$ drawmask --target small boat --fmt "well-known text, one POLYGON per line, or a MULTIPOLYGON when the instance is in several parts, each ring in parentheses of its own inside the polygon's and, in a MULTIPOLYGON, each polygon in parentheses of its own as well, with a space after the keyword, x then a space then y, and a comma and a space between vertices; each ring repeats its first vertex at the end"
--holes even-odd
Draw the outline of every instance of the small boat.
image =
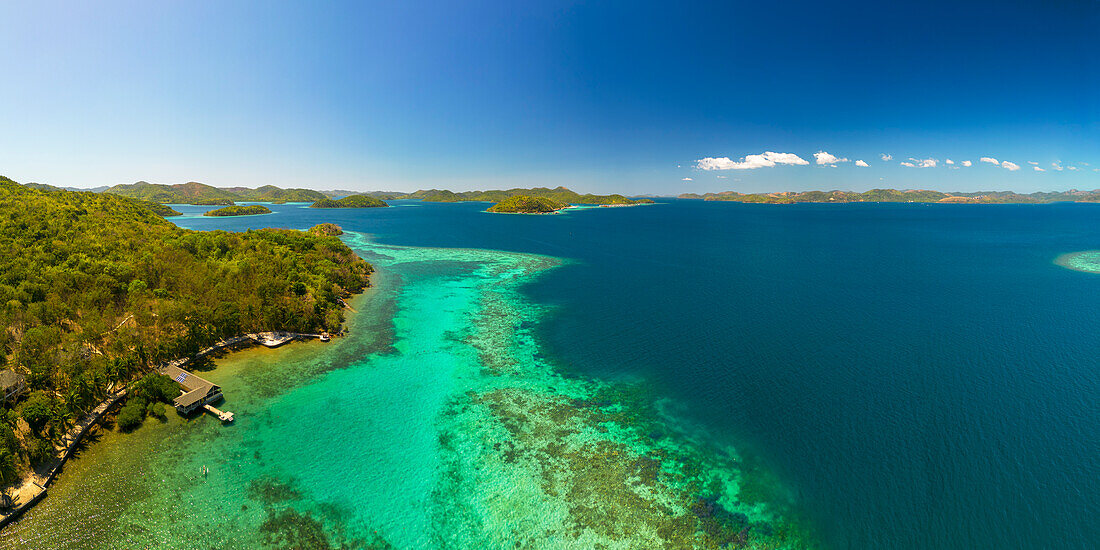
POLYGON ((320 341, 324 342, 328 342, 330 340, 330 336, 328 332, 322 332, 320 336, 320 341))

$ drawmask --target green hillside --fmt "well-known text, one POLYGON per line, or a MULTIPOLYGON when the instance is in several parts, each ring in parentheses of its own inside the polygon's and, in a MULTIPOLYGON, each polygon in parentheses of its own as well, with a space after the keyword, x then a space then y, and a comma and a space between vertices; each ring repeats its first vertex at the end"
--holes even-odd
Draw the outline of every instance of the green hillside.
POLYGON ((324 193, 310 189, 294 188, 285 189, 269 185, 254 189, 244 188, 230 188, 229 190, 240 196, 239 200, 277 203, 296 202, 306 202, 310 203, 328 198, 324 193))
POLYGON ((568 204, 545 197, 534 197, 523 195, 516 195, 507 198, 487 209, 488 212, 501 213, 525 213, 529 214, 542 213, 551 213, 568 207, 568 204))
POLYGON ((262 205, 249 205, 245 206, 235 205, 205 212, 203 216, 212 216, 217 217, 234 216, 269 214, 273 211, 262 205))
POLYGON ((269 185, 253 189, 243 187, 219 188, 195 182, 168 185, 139 182, 133 184, 121 184, 109 188, 104 192, 166 204, 218 205, 231 205, 238 201, 271 202, 275 203, 296 202, 312 202, 327 198, 325 194, 318 191, 297 188, 285 189, 269 185))
MULTIPOLYGON (((270 229, 240 233, 187 230, 174 225, 136 201, 110 193, 38 191, 0 177, 0 324, 0 356, 7 367, 25 376, 33 393, 0 419, 0 478, 6 483, 52 453, 51 443, 101 399, 112 385, 129 384, 147 373, 155 363, 192 353, 223 337, 260 330, 288 330, 302 332, 339 331, 344 319, 340 299, 367 286, 371 268, 336 237, 270 229)), ((130 385, 136 398, 145 399, 141 385, 130 385)))
POLYGON ((528 189, 516 188, 505 190, 473 191, 456 193, 448 190, 423 190, 412 193, 401 198, 418 199, 430 202, 447 202, 480 201, 498 203, 510 197, 517 196, 540 197, 567 204, 583 204, 587 205, 610 204, 637 204, 638 202, 618 194, 608 195, 579 194, 564 187, 551 188, 536 188, 528 189))
POLYGON ((117 194, 122 196, 166 204, 196 204, 200 203, 213 204, 209 201, 222 200, 242 200, 239 196, 226 190, 195 182, 169 185, 163 184, 153 184, 145 182, 138 182, 133 184, 124 184, 116 185, 106 190, 105 193, 117 194))
POLYGON ((327 198, 320 200, 311 205, 311 208, 361 208, 384 207, 389 205, 382 200, 366 195, 352 195, 338 200, 328 199, 327 198))

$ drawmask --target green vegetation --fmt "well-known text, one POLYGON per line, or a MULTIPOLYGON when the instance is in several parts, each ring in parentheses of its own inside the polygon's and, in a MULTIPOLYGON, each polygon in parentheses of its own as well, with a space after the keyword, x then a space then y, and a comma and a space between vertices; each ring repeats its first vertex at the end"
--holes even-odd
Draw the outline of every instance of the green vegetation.
POLYGON ((324 193, 315 190, 296 188, 283 189, 270 185, 266 185, 256 189, 242 188, 231 188, 225 189, 240 196, 240 200, 270 202, 276 203, 299 202, 309 203, 328 198, 324 193))
POLYGON ((1012 192, 985 192, 949 193, 927 190, 873 189, 862 193, 847 191, 829 191, 785 192, 746 194, 730 191, 700 195, 692 193, 681 194, 678 198, 753 203, 786 204, 813 202, 835 202, 839 203, 858 202, 980 203, 1045 203, 1065 201, 1086 202, 1100 202, 1100 190, 1090 191, 1082 191, 1072 190, 1067 192, 1020 194, 1012 192))
POLYGON ((0 477, 8 455, 20 472, 52 455, 54 442, 107 395, 109 388, 128 385, 132 393, 120 426, 160 412, 156 405, 179 393, 162 378, 145 376, 160 362, 192 354, 222 338, 256 331, 339 332, 343 322, 342 298, 367 286, 372 268, 336 237, 273 229, 234 233, 222 231, 197 232, 177 227, 137 201, 108 193, 34 190, 0 177, 0 323, 0 361, 25 377, 32 393, 12 411, 0 416, 0 423, 16 435, 14 446, 4 442, 5 428, 0 427, 0 477))
POLYGON ((311 206, 311 208, 360 208, 383 207, 389 206, 384 201, 367 195, 353 195, 336 200, 326 198, 315 202, 311 206))
POLYGON ((399 198, 423 200, 429 202, 452 202, 477 201, 498 203, 514 196, 522 196, 544 198, 567 204, 584 204, 588 205, 619 204, 627 205, 640 203, 624 196, 616 194, 610 195, 595 195, 589 194, 581 195, 564 187, 558 187, 553 189, 545 188, 522 189, 516 188, 507 190, 473 191, 457 193, 445 190, 421 190, 399 198))
POLYGON ((390 191, 376 191, 364 192, 348 190, 331 190, 322 192, 327 198, 332 198, 356 195, 365 195, 380 199, 384 201, 389 200, 407 198, 409 194, 404 192, 390 191))
POLYGON ((165 204, 222 205, 231 205, 238 201, 250 201, 284 203, 289 202, 311 202, 327 198, 322 192, 306 189, 284 189, 269 185, 253 189, 241 187, 227 188, 218 188, 195 182, 169 185, 138 182, 134 184, 121 184, 109 188, 104 192, 165 204))
POLYGON ((517 195, 508 198, 488 208, 487 212, 502 213, 526 213, 530 214, 539 213, 551 213, 568 207, 568 204, 544 197, 533 197, 522 195, 517 195))
POLYGON ((268 214, 272 211, 263 205, 251 205, 243 206, 235 205, 205 212, 204 216, 236 216, 251 215, 268 214))
POLYGON ((120 184, 107 189, 104 193, 118 194, 126 197, 140 199, 163 204, 186 204, 207 203, 219 199, 233 201, 242 199, 237 194, 207 185, 195 182, 174 185, 152 184, 143 181, 132 184, 120 184))
POLYGON ((222 198, 211 198, 209 199, 198 199, 191 202, 192 205, 201 206, 232 206, 236 204, 233 200, 222 198))
POLYGON ((164 403, 171 403, 174 398, 179 395, 179 387, 177 383, 168 377, 154 373, 149 373, 130 385, 126 403, 119 412, 117 419, 118 426, 125 431, 129 431, 141 425, 147 415, 153 416, 157 418, 165 418, 164 403))
POLYGON ((343 234, 342 230, 338 225, 330 223, 323 223, 313 227, 308 230, 308 234, 319 236, 338 236, 343 234))
POLYGON ((183 214, 164 204, 136 199, 130 199, 149 209, 158 215, 164 217, 179 216, 183 214))

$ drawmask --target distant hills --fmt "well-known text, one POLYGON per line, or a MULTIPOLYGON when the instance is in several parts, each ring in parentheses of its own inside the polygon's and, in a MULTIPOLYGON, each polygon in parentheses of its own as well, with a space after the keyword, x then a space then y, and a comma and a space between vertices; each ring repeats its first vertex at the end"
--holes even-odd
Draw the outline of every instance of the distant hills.
POLYGON ((889 202, 952 203, 971 203, 1004 204, 1011 203, 1034 204, 1069 201, 1080 202, 1100 202, 1100 190, 1086 191, 1071 190, 1064 192, 1042 192, 1023 194, 1007 191, 961 192, 950 193, 928 190, 873 189, 865 192, 832 191, 781 192, 745 194, 734 191, 701 194, 687 193, 677 196, 682 199, 700 199, 710 201, 729 201, 733 202, 779 204, 810 203, 889 202))
MULTIPOLYGON (((565 187, 472 191, 455 192, 443 189, 426 189, 408 193, 393 191, 316 190, 300 188, 284 188, 268 185, 257 188, 237 187, 219 188, 197 182, 178 184, 156 184, 140 181, 135 183, 89 189, 63 188, 37 183, 26 183, 26 187, 43 190, 60 190, 110 193, 151 203, 231 206, 238 202, 305 202, 319 208, 362 207, 388 206, 384 201, 395 200, 421 200, 427 202, 466 202, 471 201, 499 203, 515 196, 542 198, 569 205, 630 205, 650 201, 640 196, 631 198, 618 194, 602 195, 580 194, 565 187), (373 200, 336 201, 340 197, 365 197, 373 200)), ((1009 191, 945 192, 930 190, 873 189, 865 192, 833 190, 827 191, 748 193, 729 191, 702 194, 682 193, 676 198, 771 204, 875 202, 964 203, 1003 203, 1100 202, 1100 189, 1088 191, 1040 192, 1024 194, 1009 191)), ((179 215, 170 209, 157 209, 163 215, 179 215)))
POLYGON ((448 190, 421 190, 396 198, 407 199, 417 199, 429 202, 457 202, 474 201, 498 203, 514 196, 522 196, 544 198, 561 203, 593 205, 600 204, 635 204, 639 202, 618 194, 607 195, 579 194, 564 187, 551 188, 540 187, 528 189, 516 188, 505 190, 475 191, 461 192, 456 193, 448 190))
MULTIPOLYGON (((132 184, 122 184, 88 190, 80 189, 60 188, 43 184, 30 183, 25 186, 43 190, 65 190, 109 193, 158 205, 175 204, 233 206, 238 202, 307 202, 318 208, 355 208, 389 206, 383 201, 406 199, 434 202, 460 202, 475 201, 499 203, 515 196, 538 198, 568 205, 629 205, 652 201, 645 199, 632 199, 619 194, 602 195, 580 194, 564 187, 475 191, 456 192, 438 189, 419 190, 411 193, 392 191, 375 191, 365 192, 346 190, 319 191, 300 188, 285 189, 270 185, 257 188, 237 187, 220 188, 197 182, 177 184, 157 184, 140 181, 132 184)), ((164 215, 179 215, 170 209, 157 208, 164 215)))
POLYGON ((232 205, 236 201, 254 201, 280 203, 291 202, 313 202, 329 198, 325 194, 319 191, 298 188, 284 189, 269 185, 253 189, 243 187, 219 188, 196 182, 191 182, 180 184, 154 184, 141 181, 133 184, 120 184, 108 188, 103 192, 121 195, 127 197, 165 204, 226 205, 232 205))
POLYGON ((567 204, 597 205, 634 204, 638 202, 619 194, 604 195, 580 194, 564 187, 478 191, 455 192, 437 189, 421 190, 411 193, 388 191, 359 192, 342 190, 320 191, 296 188, 284 189, 269 185, 254 189, 242 187, 219 188, 196 182, 177 184, 154 184, 142 181, 132 184, 121 184, 107 188, 103 192, 164 204, 221 205, 231 205, 238 201, 271 202, 275 203, 296 202, 319 203, 318 207, 333 207, 330 202, 323 202, 337 197, 360 196, 370 197, 383 203, 369 206, 386 206, 382 201, 404 199, 422 200, 428 202, 456 202, 477 201, 497 203, 514 196, 521 195, 548 199, 567 204))

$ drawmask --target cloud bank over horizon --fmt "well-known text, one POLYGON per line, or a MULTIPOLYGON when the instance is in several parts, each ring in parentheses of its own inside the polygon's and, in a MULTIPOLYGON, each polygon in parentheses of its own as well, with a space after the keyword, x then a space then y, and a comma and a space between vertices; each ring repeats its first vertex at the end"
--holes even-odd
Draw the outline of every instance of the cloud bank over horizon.
POLYGON ((767 151, 761 154, 753 154, 745 156, 739 161, 734 161, 727 157, 705 157, 696 161, 696 168, 707 171, 720 170, 738 170, 753 169, 783 165, 806 165, 810 163, 793 153, 779 153, 767 151))
MULTIPOLYGON (((835 168, 846 162, 860 168, 872 168, 864 159, 853 160, 821 149, 811 155, 815 159, 812 164, 796 153, 767 151, 759 154, 748 154, 735 161, 729 156, 717 157, 703 157, 694 161, 692 169, 706 171, 749 170, 774 167, 782 165, 795 166, 821 166, 835 168)), ((957 161, 951 158, 945 158, 942 162, 935 157, 922 158, 911 156, 896 165, 901 167, 925 169, 943 167, 952 170, 974 167, 974 161, 968 160, 957 161)), ((981 156, 978 162, 1000 167, 1012 172, 1020 172, 1021 166, 1017 163, 988 156, 981 156)), ((1064 164, 1060 161, 1053 161, 1050 167, 1056 171, 1079 171, 1078 166, 1064 164)), ((1026 161, 1034 168, 1033 172, 1046 172, 1047 170, 1039 167, 1039 161, 1026 161)), ((878 156, 885 164, 894 159, 893 154, 882 153, 878 156)), ((1080 166, 1089 167, 1088 162, 1077 162, 1080 166)), ((1092 170, 1100 173, 1100 167, 1092 170)), ((693 181, 690 177, 682 181, 693 181)))

